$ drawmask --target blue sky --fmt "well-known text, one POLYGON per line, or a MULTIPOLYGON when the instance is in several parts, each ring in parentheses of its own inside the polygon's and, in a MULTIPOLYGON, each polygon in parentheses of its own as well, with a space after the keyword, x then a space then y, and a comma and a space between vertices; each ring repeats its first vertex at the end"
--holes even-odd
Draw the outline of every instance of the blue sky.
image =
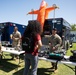
MULTIPOLYGON (((40 5, 40 4, 42 0, 0 0, 0 23, 5 22, 12 22, 22 24, 27 25, 28 21, 28 20, 32 20, 32 15, 26 15, 27 13, 33 9, 36 10, 34 9, 39 9, 40 5)), ((48 3, 48 7, 54 5, 52 4, 57 4, 55 5, 59 6, 60 9, 56 9, 55 13, 55 17, 60 18, 58 17, 62 17, 63 18, 71 24, 76 24, 76 0, 44 0, 48 3)), ((49 18, 53 18, 54 14, 54 11, 50 12, 50 13, 48 17, 49 18)), ((36 15, 33 15, 33 16, 34 21, 37 17, 36 15)))

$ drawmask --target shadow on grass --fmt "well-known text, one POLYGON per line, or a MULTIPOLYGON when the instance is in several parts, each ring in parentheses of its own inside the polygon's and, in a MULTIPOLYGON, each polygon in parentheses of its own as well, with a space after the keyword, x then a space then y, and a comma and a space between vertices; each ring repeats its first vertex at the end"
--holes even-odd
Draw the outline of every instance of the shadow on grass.
MULTIPOLYGON (((50 75, 54 72, 53 71, 49 71, 49 69, 45 68, 38 68, 37 75, 50 75)), ((19 70, 12 74, 15 75, 23 75, 24 68, 20 69, 22 70, 19 70)), ((31 72, 31 70, 29 70, 28 75, 32 75, 30 74, 31 72)))
POLYGON ((38 68, 38 75, 50 75, 55 71, 48 69, 50 68, 38 68))
POLYGON ((9 72, 19 67, 18 65, 8 62, 9 61, 11 61, 11 59, 2 59, 0 63, 1 66, 2 64, 2 67, 0 69, 6 72, 9 72))
POLYGON ((75 68, 72 67, 68 65, 64 64, 64 65, 68 67, 75 72, 75 68))
POLYGON ((19 70, 12 74, 15 75, 23 75, 23 72, 24 68, 23 68, 19 70))

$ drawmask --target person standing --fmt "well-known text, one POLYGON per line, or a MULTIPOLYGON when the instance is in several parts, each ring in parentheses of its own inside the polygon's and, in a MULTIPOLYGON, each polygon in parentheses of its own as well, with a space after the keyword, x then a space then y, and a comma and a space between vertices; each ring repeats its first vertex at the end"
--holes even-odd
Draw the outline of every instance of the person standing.
MULTIPOLYGON (((25 37, 29 36, 30 34, 34 35, 31 37, 34 37, 34 45, 33 52, 27 52, 25 49, 25 55, 24 59, 25 61, 25 65, 23 75, 28 75, 28 71, 29 71, 31 65, 31 75, 37 75, 37 71, 38 59, 38 51, 42 45, 41 38, 41 26, 39 22, 37 21, 29 21, 26 29, 24 33, 22 38, 25 37)), ((32 49, 31 48, 31 50, 32 50, 32 49)))
MULTIPOLYGON (((50 52, 51 53, 52 53, 58 50, 62 43, 62 39, 61 38, 57 33, 57 29, 55 28, 52 29, 52 34, 49 39, 50 52)), ((51 69, 54 69, 55 73, 57 70, 57 64, 52 62, 51 61, 52 66, 51 69)))
MULTIPOLYGON (((18 30, 18 27, 15 26, 14 28, 14 32, 10 35, 10 37, 12 40, 12 47, 16 49, 14 50, 19 50, 19 49, 21 46, 21 34, 18 30)), ((12 59, 14 59, 14 57, 19 58, 17 55, 12 55, 12 59)))

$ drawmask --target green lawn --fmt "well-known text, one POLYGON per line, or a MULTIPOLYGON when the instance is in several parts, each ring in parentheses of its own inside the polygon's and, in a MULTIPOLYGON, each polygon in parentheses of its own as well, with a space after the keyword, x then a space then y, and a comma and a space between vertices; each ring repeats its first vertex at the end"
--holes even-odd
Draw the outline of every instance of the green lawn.
MULTIPOLYGON (((74 66, 71 65, 64 65, 64 64, 60 64, 58 65, 58 72, 55 74, 54 72, 52 72, 49 69, 51 67, 51 63, 47 61, 44 61, 44 60, 39 60, 39 63, 38 63, 38 75, 75 75, 75 72, 74 72, 74 66), (71 68, 71 67, 73 67, 71 68), (73 68, 73 69, 72 68, 73 68)), ((0 67, 0 75, 22 75, 23 74, 23 69, 24 69, 24 61, 23 60, 20 60, 23 61, 22 63, 19 64, 18 66, 18 60, 10 60, 11 57, 9 55, 8 53, 5 53, 5 59, 4 60, 2 60, 2 63, 0 63, 0 65, 2 65, 3 67, 0 67)), ((68 50, 66 55, 73 55, 71 53, 70 50, 75 50, 76 49, 76 44, 75 43, 73 44, 73 48, 71 48, 68 50)), ((30 72, 29 72, 29 75, 30 75, 30 72)))

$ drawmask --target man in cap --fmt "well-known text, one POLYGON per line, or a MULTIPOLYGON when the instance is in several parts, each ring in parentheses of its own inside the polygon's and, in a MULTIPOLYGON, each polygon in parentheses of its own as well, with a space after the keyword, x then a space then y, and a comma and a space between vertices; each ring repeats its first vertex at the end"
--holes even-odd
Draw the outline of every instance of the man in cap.
MULTIPOLYGON (((61 37, 57 34, 57 30, 58 29, 54 28, 52 30, 52 35, 51 35, 49 40, 50 52, 51 53, 57 50, 58 50, 58 49, 61 45, 62 44, 62 40, 61 37)), ((51 62, 52 66, 51 69, 54 69, 54 72, 57 72, 57 64, 52 62, 52 64, 51 62)))

